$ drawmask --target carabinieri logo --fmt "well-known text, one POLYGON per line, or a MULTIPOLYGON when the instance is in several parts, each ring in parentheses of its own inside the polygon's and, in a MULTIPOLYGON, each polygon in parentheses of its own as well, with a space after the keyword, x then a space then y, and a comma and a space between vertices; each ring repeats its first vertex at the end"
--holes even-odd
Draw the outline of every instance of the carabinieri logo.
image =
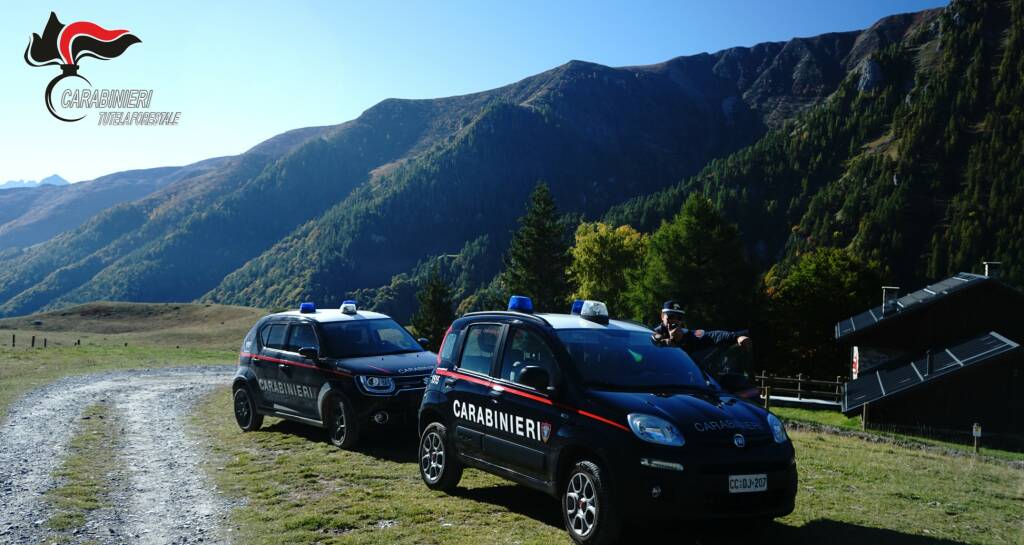
POLYGON ((142 41, 127 30, 108 30, 94 23, 85 21, 74 22, 66 26, 59 21, 55 13, 52 12, 41 36, 34 33, 25 51, 24 60, 31 66, 59 65, 63 72, 52 80, 46 88, 45 97, 47 109, 57 119, 67 122, 78 121, 85 117, 67 118, 60 116, 54 109, 51 95, 56 85, 65 78, 80 78, 91 86, 89 80, 78 74, 80 60, 86 57, 108 60, 121 56, 129 46, 142 41))

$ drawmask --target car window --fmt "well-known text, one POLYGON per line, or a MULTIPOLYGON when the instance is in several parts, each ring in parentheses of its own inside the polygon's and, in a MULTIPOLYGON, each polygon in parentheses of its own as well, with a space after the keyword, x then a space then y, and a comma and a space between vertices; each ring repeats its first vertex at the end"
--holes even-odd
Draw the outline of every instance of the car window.
POLYGON ((528 366, 538 366, 547 370, 550 377, 554 375, 555 357, 546 342, 537 333, 521 328, 516 328, 512 334, 503 354, 500 378, 518 383, 521 372, 528 366))
POLYGON ((705 377, 699 368, 684 351, 674 347, 658 346, 651 342, 649 332, 606 329, 572 329, 556 331, 558 336, 571 356, 576 367, 585 382, 593 386, 601 387, 646 390, 662 387, 706 387, 705 377))
POLYGON ((320 324, 324 339, 324 349, 329 357, 340 358, 360 357, 418 352, 425 350, 408 332, 391 318, 378 319, 326 322, 320 324))
POLYGON ((285 324, 271 324, 262 331, 262 341, 263 347, 275 349, 283 349, 285 340, 286 326, 285 324))
POLYGON ((494 354, 500 337, 501 326, 494 324, 481 324, 469 326, 465 343, 459 363, 459 369, 480 373, 485 375, 490 373, 494 354))
POLYGON ((308 324, 296 324, 291 327, 290 336, 286 346, 286 350, 292 352, 297 352, 302 348, 307 347, 318 348, 318 343, 317 338, 312 326, 308 324))
POLYGON ((450 362, 454 352, 458 336, 458 332, 449 332, 446 336, 442 343, 441 350, 439 354, 440 359, 444 361, 450 362))

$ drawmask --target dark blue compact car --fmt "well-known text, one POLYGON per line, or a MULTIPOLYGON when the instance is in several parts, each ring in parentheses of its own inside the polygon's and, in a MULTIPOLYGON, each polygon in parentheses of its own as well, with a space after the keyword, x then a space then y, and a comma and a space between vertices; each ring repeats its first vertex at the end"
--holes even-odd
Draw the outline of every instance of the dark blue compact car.
POLYGON ((246 335, 240 353, 238 370, 233 382, 234 412, 238 424, 243 431, 259 429, 265 414, 328 429, 331 442, 342 448, 353 447, 364 430, 407 423, 413 425, 425 386, 425 381, 436 365, 436 355, 422 348, 425 339, 416 340, 401 326, 386 315, 358 310, 354 302, 348 300, 338 309, 316 309, 312 303, 303 303, 299 310, 269 315, 261 319, 246 335))
POLYGON ((610 320, 602 302, 586 301, 571 314, 533 314, 528 298, 513 297, 508 311, 469 313, 453 323, 441 347, 438 367, 429 381, 419 412, 420 441, 419 456, 421 479, 432 489, 450 491, 459 483, 464 466, 478 468, 558 497, 566 529, 577 543, 614 543, 624 521, 696 518, 741 518, 766 520, 791 513, 797 489, 797 471, 793 448, 781 421, 763 408, 725 392, 680 349, 653 344, 650 329, 627 321, 610 320))

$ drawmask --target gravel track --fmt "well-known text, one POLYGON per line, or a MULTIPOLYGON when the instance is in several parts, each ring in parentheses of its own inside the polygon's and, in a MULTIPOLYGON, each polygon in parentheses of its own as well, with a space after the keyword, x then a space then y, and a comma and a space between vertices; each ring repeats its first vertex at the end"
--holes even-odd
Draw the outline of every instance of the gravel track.
POLYGON ((5 420, 0 425, 0 543, 25 544, 46 543, 53 534, 45 525, 52 513, 42 495, 57 484, 52 475, 64 458, 69 441, 75 434, 84 407, 103 401, 109 404, 114 422, 120 429, 120 440, 109 455, 119 458, 118 469, 109 476, 108 506, 91 512, 84 527, 75 534, 76 541, 90 541, 109 544, 225 543, 224 532, 231 502, 219 496, 200 466, 203 454, 201 446, 184 428, 196 401, 217 386, 229 384, 234 369, 230 365, 105 373, 65 378, 25 395, 12 405, 5 420))

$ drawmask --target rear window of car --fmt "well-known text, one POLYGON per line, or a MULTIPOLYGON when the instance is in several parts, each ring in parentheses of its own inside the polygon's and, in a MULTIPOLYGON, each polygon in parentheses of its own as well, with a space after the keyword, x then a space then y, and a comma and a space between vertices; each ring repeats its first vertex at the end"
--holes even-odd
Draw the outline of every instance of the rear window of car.
POLYGON ((262 344, 265 348, 269 348, 283 350, 286 330, 287 326, 284 324, 272 324, 267 326, 262 330, 261 335, 262 344))

